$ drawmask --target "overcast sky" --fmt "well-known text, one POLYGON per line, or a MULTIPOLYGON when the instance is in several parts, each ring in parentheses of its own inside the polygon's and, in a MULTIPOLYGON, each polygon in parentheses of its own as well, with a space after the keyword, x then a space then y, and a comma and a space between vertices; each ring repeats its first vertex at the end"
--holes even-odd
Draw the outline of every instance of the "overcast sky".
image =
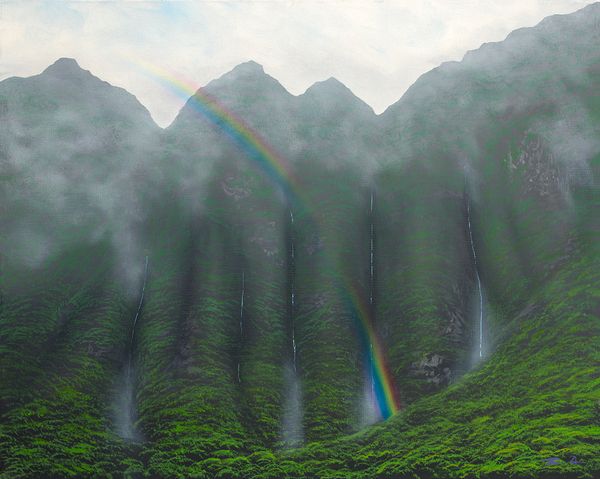
POLYGON ((461 59, 467 50, 475 49, 485 42, 502 40, 513 29, 534 25, 547 15, 572 12, 594 2, 573 0, 316 0, 132 1, 50 1, 36 2, 0 0, 0 78, 37 74, 60 57, 73 57, 84 68, 112 84, 123 87, 138 97, 162 127, 170 123, 183 103, 142 72, 136 64, 137 60, 150 63, 202 86, 242 62, 252 59, 263 65, 266 72, 276 78, 293 94, 301 94, 313 83, 334 75, 379 113, 396 101, 419 76, 444 61, 461 59))

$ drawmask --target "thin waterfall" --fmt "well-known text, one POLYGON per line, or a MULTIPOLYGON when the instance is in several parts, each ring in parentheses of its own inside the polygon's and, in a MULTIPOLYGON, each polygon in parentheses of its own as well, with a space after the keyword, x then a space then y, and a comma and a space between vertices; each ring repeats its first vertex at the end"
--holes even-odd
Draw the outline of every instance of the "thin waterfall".
POLYGON ((373 305, 374 276, 374 232, 373 209, 373 204, 374 196, 371 190, 370 201, 370 304, 373 305))
MULTIPOLYGON (((373 190, 371 190, 370 197, 370 280, 369 284, 370 290, 370 307, 372 318, 374 315, 373 299, 374 297, 374 217, 373 213, 374 203, 374 197, 373 190)), ((373 398, 375 389, 373 365, 373 345, 371 342, 369 346, 370 362, 370 369, 371 391, 373 398)))
POLYGON ((244 308, 245 286, 245 272, 242 272, 241 294, 240 305, 240 316, 239 320, 240 332, 240 336, 243 336, 243 314, 244 308))
MULTIPOLYGON (((240 308, 239 322, 240 338, 240 345, 243 341, 243 330, 244 308, 245 286, 245 273, 243 270, 242 273, 241 289, 240 308)), ((237 377, 238 383, 241 383, 241 377, 240 373, 241 363, 240 359, 238 357, 237 370, 237 377)))
POLYGON ((135 424, 137 414, 135 400, 135 389, 134 358, 134 345, 137 323, 141 313, 144 301, 148 272, 149 257, 145 256, 145 262, 143 280, 140 298, 132 324, 131 333, 127 355, 127 360, 122 385, 117 400, 117 432, 120 437, 129 441, 136 441, 140 439, 140 435, 136 429, 135 424))
MULTIPOLYGON (((290 280, 290 305, 291 335, 293 360, 292 361, 294 372, 297 372, 297 351, 295 333, 295 320, 294 316, 295 302, 295 252, 294 239, 292 234, 290 241, 290 248, 291 270, 292 272, 290 280)), ((294 221, 293 213, 290 208, 290 222, 293 229, 294 221)))
POLYGON ((143 281, 141 293, 140 298, 136 312, 133 322, 131 335, 130 342, 130 356, 132 356, 131 352, 132 353, 136 327, 141 311, 143 304, 144 299, 147 280, 148 267, 149 261, 149 257, 145 255, 145 261, 143 281))
MULTIPOLYGON (((375 423, 379 419, 378 416, 375 395, 375 381, 374 358, 373 344, 370 341, 367 362, 368 369, 366 372, 369 380, 364 383, 360 425, 362 427, 375 423)), ((375 244, 374 211, 374 193, 372 189, 370 195, 369 218, 369 301, 370 319, 373 320, 375 315, 374 301, 375 291, 375 283, 374 279, 375 273, 375 253, 374 248, 375 244)))
POLYGON ((470 201, 467 201, 467 217, 469 236, 470 245, 473 258, 476 278, 479 301, 479 310, 478 327, 479 331, 478 350, 479 359, 483 357, 483 331, 484 323, 483 315, 484 311, 483 304, 483 295, 476 252, 474 245, 471 223, 470 205, 470 201))
POLYGON ((285 388, 283 411, 281 436, 284 447, 298 447, 303 443, 304 439, 302 420, 303 415, 302 410, 302 393, 301 384, 297 369, 297 353, 295 315, 296 300, 295 293, 295 267, 296 253, 293 232, 294 218, 293 213, 290 208, 289 214, 290 222, 288 270, 289 298, 289 319, 292 357, 290 362, 286 365, 284 378, 285 388))

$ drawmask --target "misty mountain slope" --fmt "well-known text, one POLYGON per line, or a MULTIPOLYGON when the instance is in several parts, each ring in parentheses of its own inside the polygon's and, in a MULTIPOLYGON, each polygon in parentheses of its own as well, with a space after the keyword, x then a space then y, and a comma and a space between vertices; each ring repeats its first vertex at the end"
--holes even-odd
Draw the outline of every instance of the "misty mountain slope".
POLYGON ((152 133, 158 130, 144 107, 133 96, 102 81, 78 67, 74 60, 61 59, 37 76, 29 78, 11 78, 0 83, 2 166, 2 262, 1 267, 2 301, 0 319, 2 337, 0 407, 7 420, 2 422, 2 470, 12 477, 24 474, 43 475, 57 463, 52 457, 65 454, 66 443, 77 453, 60 465, 63 474, 89 474, 104 468, 98 464, 109 460, 122 447, 114 443, 114 434, 107 432, 113 421, 113 389, 122 370, 131 318, 131 295, 140 272, 123 261, 141 214, 136 201, 143 202, 143 178, 149 171, 152 133), (26 464, 9 458, 25 458, 26 464))
MULTIPOLYGON (((285 458, 300 460, 301 465, 281 465, 274 457, 253 455, 254 466, 228 459, 221 465, 208 461, 195 466, 215 474, 224 467, 231 476, 251 477, 271 467, 277 477, 284 471, 297 476, 336 477, 342 469, 345 477, 394 477, 416 473, 452 477, 476 471, 490 476, 506 474, 552 475, 558 470, 544 463, 547 457, 576 455, 584 465, 560 467, 582 477, 595 468, 594 402, 599 394, 591 369, 581 369, 582 364, 597 364, 595 353, 597 298, 594 288, 597 257, 597 153, 583 158, 589 166, 587 178, 573 178, 546 133, 552 125, 573 122, 573 100, 550 95, 541 102, 535 95, 519 109, 509 107, 490 113, 484 96, 459 109, 453 101, 447 109, 435 103, 442 131, 426 116, 420 138, 401 136, 397 141, 385 143, 374 153, 388 165, 375 179, 377 227, 377 323, 403 396, 408 403, 457 379, 472 364, 476 341, 476 281, 469 235, 480 259, 479 272, 485 293, 486 366, 440 395, 408 407, 414 414, 407 439, 405 426, 394 426, 403 416, 374 429, 372 439, 381 433, 381 441, 355 447, 355 439, 327 445, 328 454, 317 444, 285 458), (561 415, 559 404, 577 403, 575 415, 561 415), (581 343, 580 358, 573 360, 570 352, 581 336, 591 338, 581 343), (562 299, 556 292, 571 289, 578 291, 577 299, 562 299), (547 325, 553 333, 537 335, 531 350, 528 339, 547 325), (554 394, 537 394, 549 380, 554 387, 554 394), (463 424, 480 414, 483 419, 469 426, 463 424), (400 460, 401 451, 418 451, 400 460), (456 400, 447 405, 452 390, 456 400), (467 443, 461 438, 473 434, 467 443), (523 409, 516 415, 510 409, 523 409)), ((367 238, 359 233, 366 220, 350 220, 355 227, 337 229, 358 210, 367 211, 368 188, 364 185, 362 202, 348 192, 339 195, 329 186, 326 196, 317 180, 321 172, 334 173, 350 186, 353 181, 325 160, 328 149, 335 155, 335 145, 314 143, 295 159, 294 167, 303 166, 306 202, 319 205, 310 216, 323 216, 324 237, 316 236, 317 249, 333 247, 334 257, 348 248, 366 253, 367 238)), ((299 320, 312 331, 326 326, 325 317, 344 321, 345 310, 335 306, 335 296, 325 295, 328 285, 317 278, 334 273, 331 269, 297 259, 299 320), (302 317, 299 313, 311 303, 309 296, 302 297, 302 290, 314 280, 325 302, 302 317)), ((594 105, 594 76, 585 76, 577 94, 584 98, 585 130, 578 133, 594 152, 597 109, 594 105)), ((299 360, 323 360, 331 347, 334 354, 325 364, 335 365, 335 354, 353 345, 345 338, 318 344, 313 333, 312 342, 299 343, 299 360)), ((312 419, 324 405, 325 391, 321 386, 319 400, 309 397, 304 408, 308 438, 312 419)), ((304 371, 305 394, 324 381, 338 388, 322 367, 320 381, 314 381, 309 370, 304 371)), ((309 231, 317 226, 310 222, 299 229, 299 245, 315 234, 309 231)), ((490 95, 503 101, 507 89, 490 81, 490 95)), ((354 272, 368 267, 367 257, 355 254, 354 272)), ((577 65, 584 71, 593 68, 594 56, 577 65)), ((399 130, 419 119, 398 119, 399 130)), ((428 94, 423 93, 423 111, 430 115, 428 94)), ((424 80, 413 89, 435 90, 424 80)), ((476 97, 475 93, 460 91, 451 97, 476 97)), ((553 90, 566 89, 559 74, 553 90)), ((466 73, 456 84, 467 90, 466 73)), ((324 409, 324 422, 329 423, 333 411, 324 409)), ((539 51, 540 63, 554 52, 539 51)), ((380 121, 390 123, 389 111, 380 121)), ((442 83, 456 81, 442 76, 442 83)), ((343 377, 353 376, 349 367, 343 377)))
MULTIPOLYGON (((341 283, 350 277, 364 298, 368 293, 366 271, 368 267, 368 235, 366 226, 362 232, 358 226, 368 210, 366 190, 356 172, 348 168, 334 170, 339 182, 333 186, 325 172, 315 177, 305 177, 304 187, 310 202, 319 206, 315 211, 295 211, 294 235, 296 240, 295 281, 297 291, 295 312, 298 347, 298 366, 303 389, 305 438, 310 441, 356 430, 363 422, 362 391, 366 381, 363 375, 365 364, 351 309, 341 291, 345 288, 341 283)), ((316 161, 300 160, 299 166, 308 171, 318 172, 321 168, 316 161)))
POLYGON ((562 268, 553 281, 531 298, 531 305, 515 319, 517 330, 513 337, 500 346, 486 364, 443 392, 409 406, 404 413, 366 432, 327 446, 315 445, 292 455, 292 459, 300 459, 304 466, 298 468, 318 477, 338 477, 341 470, 346 477, 593 477, 597 474, 598 428, 598 327, 597 256, 582 255, 580 259, 562 268), (556 466, 547 464, 547 458, 560 458, 556 466), (575 455, 579 464, 572 465, 567 462, 575 455), (578 292, 565 298, 564 289, 578 292))
MULTIPOLYGON (((498 320, 485 339, 492 346, 507 320, 523 308, 534 291, 551 278, 557 266, 570 258, 580 235, 594 235, 598 230, 597 215, 591 214, 590 197, 596 197, 598 180, 597 169, 593 162, 600 148, 598 132, 597 70, 600 60, 597 49, 599 8, 596 4, 572 15, 547 18, 537 27, 513 32, 504 43, 490 44, 466 55, 463 62, 445 64, 422 76, 398 103, 390 107, 380 118, 385 147, 394 153, 381 156, 388 179, 394 170, 399 180, 417 170, 414 180, 408 180, 425 196, 417 203, 405 202, 395 213, 399 217, 438 201, 411 229, 402 221, 395 228, 388 223, 388 235, 426 247, 428 231, 438 242, 445 236, 453 247, 467 243, 466 202, 470 205, 473 238, 491 321, 498 320), (442 218, 435 216, 463 196, 465 206, 442 218), (436 218, 433 225, 423 230, 418 226, 429 218, 436 218), (458 228, 453 235, 449 222, 458 228), (436 227, 446 235, 434 233, 436 227), (591 221, 581 222, 582 215, 591 221)), ((449 295, 456 300, 442 301, 436 314, 439 319, 444 317, 448 339, 464 319, 460 316, 474 307, 457 309, 451 305, 466 295, 452 292, 453 277, 442 279, 449 266, 465 271, 465 253, 472 254, 462 249, 453 260, 446 254, 443 259, 452 263, 431 270, 431 280, 443 290, 433 296, 435 302, 449 295)), ((469 281, 459 280, 453 287, 473 296, 475 279, 471 272, 469 281)), ((388 316, 400 316, 415 307, 406 303, 388 311, 388 316)), ((436 246, 426 254, 410 257, 433 259, 436 251, 445 252, 449 248, 436 246)), ((398 266, 392 271, 405 277, 409 272, 398 266)), ((400 187, 396 194, 406 194, 411 187, 400 187)), ((422 276, 427 268, 418 268, 422 276)))
MULTIPOLYGON (((434 133, 440 135, 438 141, 467 160, 478 153, 478 135, 462 135, 462 128, 472 128, 472 132, 495 127, 490 121, 495 117, 511 114, 522 114, 534 110, 568 114, 581 113, 573 118, 587 130, 586 117, 597 98, 589 89, 597 77, 598 59, 597 44, 599 32, 597 22, 599 5, 595 3, 569 15, 557 15, 544 19, 537 27, 521 29, 511 33, 505 41, 485 44, 479 49, 467 53, 462 62, 448 62, 421 76, 398 102, 388 108, 380 117, 388 127, 385 133, 390 140, 402 141, 410 149, 401 151, 420 153, 420 149, 428 145, 418 139, 434 133), (444 119, 450 111, 460 128, 445 128, 444 119), (573 34, 576 29, 580 34, 573 34), (560 105, 554 104, 559 99, 560 105)), ((570 129, 568 133, 577 138, 577 132, 570 129)))
MULTIPOLYGON (((220 179, 212 184, 201 210, 182 217, 180 223, 160 233, 167 242, 153 247, 150 253, 154 264, 145 308, 140 325, 139 363, 140 367, 140 427, 147 440, 145 454, 153 458, 148 467, 156 474, 165 474, 165 470, 185 472, 191 460, 220 453, 229 456, 249 453, 258 448, 274 447, 281 437, 282 384, 285 358, 291 354, 286 337, 286 251, 280 226, 286 219, 271 187, 245 167, 233 161, 220 172, 220 179), (183 446, 185 453, 175 455, 167 452, 183 446)), ((174 215, 166 211, 171 223, 174 215)))
POLYGON ((551 18, 424 75, 397 104, 378 117, 339 82, 329 79, 294 97, 253 62, 241 65, 192 97, 169 128, 160 131, 135 99, 62 59, 38 77, 3 81, 2 178, 2 263, 0 317, 0 477, 288 477, 593 478, 600 473, 599 293, 600 115, 597 41, 600 10, 598 3, 572 15, 551 18), (396 416, 367 428, 378 419, 372 399, 372 336, 366 337, 360 321, 372 324, 403 408, 396 416), (206 115, 205 107, 216 102, 236 119, 206 115), (20 191, 19 180, 34 173, 32 184, 20 191), (279 154, 290 165, 275 174, 279 154), (115 131, 119 140, 95 143, 115 131), (251 146, 263 140, 265 153, 251 146))
POLYGON ((294 131, 295 143, 302 141, 297 146, 294 157, 301 158, 314 155, 318 159, 329 158, 324 163, 335 167, 338 161, 342 166, 352 162, 360 170, 366 179, 378 163, 378 158, 371 151, 376 130, 376 117, 372 109, 335 78, 330 78, 324 81, 315 83, 297 98, 296 105, 293 116, 298 125, 294 131))
MULTIPOLYGON (((320 445, 297 453, 304 460, 304 474, 336 478, 341 469, 346 477, 586 477, 597 475, 599 385, 597 380, 600 297, 598 293, 599 203, 598 78, 594 73, 600 61, 596 49, 590 49, 598 35, 598 4, 576 15, 546 19, 538 34, 550 42, 546 35, 561 41, 561 48, 547 48, 537 35, 538 27, 510 35, 512 40, 469 54, 461 64, 449 65, 422 77, 399 103, 381 117, 397 146, 399 165, 388 165, 377 189, 381 203, 385 201, 386 182, 398 197, 388 218, 405 218, 396 224, 389 220, 385 225, 401 244, 415 238, 414 251, 427 248, 429 241, 443 241, 436 227, 452 238, 452 246, 465 241, 465 203, 469 203, 474 245, 486 303, 486 360, 483 365, 444 392, 410 405, 404 413, 367 433, 324 447, 335 450, 325 459, 320 445), (483 52, 495 48, 503 52, 502 61, 486 63, 483 52), (417 201, 404 199, 413 189, 423 196, 417 201), (568 54, 579 61, 560 61, 567 44, 568 54), (484 94, 476 75, 488 76, 484 94), (436 196, 444 199, 421 216, 418 212, 436 202, 436 196), (524 37, 534 45, 527 48, 513 40, 524 37), (558 457, 555 465, 547 463, 549 457, 558 457), (577 464, 567 463, 575 455, 577 464), (410 228, 411 212, 416 216, 410 228)), ((403 303, 394 307, 392 290, 380 300, 391 305, 385 317, 405 317, 416 309, 418 318, 405 327, 426 327, 428 306, 404 291, 398 295, 403 303)), ((414 254, 408 258, 435 261, 437 250, 447 265, 434 267, 429 276, 434 280, 465 261, 465 250, 453 254, 441 244, 422 255, 414 254)), ((419 282, 419 276, 411 275, 405 260, 389 270, 398 276, 395 282, 383 281, 383 285, 419 282)), ((457 284, 473 292, 473 261, 457 284)), ((386 245, 378 235, 378 257, 403 254, 386 245)), ((438 281, 438 302, 450 288, 447 280, 438 281)), ((390 354, 403 339, 383 330, 383 336, 393 338, 390 354)), ((422 368, 431 375, 440 367, 430 359, 422 368)), ((449 311, 437 311, 438 321, 457 318, 449 311)), ((406 372, 398 377, 403 388, 410 390, 406 372)), ((427 277, 426 265, 414 270, 427 277)), ((433 346, 445 356, 443 344, 433 346)), ((450 358, 462 349, 450 348, 450 358)), ((382 266, 378 280, 387 272, 382 266)), ((453 302, 441 300, 444 308, 453 302)))
POLYGON ((474 319, 477 314, 475 269, 469 243, 467 208, 468 199, 464 191, 464 183, 440 178, 414 163, 403 169, 385 168, 376 176, 376 228, 377 287, 376 304, 377 326, 385 342, 395 376, 405 404, 412 402, 424 394, 434 392, 456 380, 477 361, 478 336, 474 319))
POLYGON ((132 95, 101 80, 81 68, 72 59, 60 59, 39 75, 28 78, 9 78, 0 84, 2 164, 3 228, 6 233, 2 240, 11 244, 9 262, 14 259, 36 265, 73 238, 92 239, 108 234, 118 238, 122 246, 133 224, 141 216, 138 202, 149 188, 142 183, 152 169, 153 138, 159 129, 153 122, 147 110, 132 95))
POLYGON ((203 163, 212 164, 224 155, 239 156, 240 151, 234 137, 235 131, 225 126, 227 122, 214 113, 213 104, 217 104, 217 111, 221 110, 232 116, 236 122, 241 122, 256 131, 269 131, 269 142, 277 146, 283 153, 287 154, 289 146, 293 144, 292 128, 293 120, 290 104, 294 101, 294 97, 284 89, 279 82, 265 73, 262 67, 254 62, 248 62, 238 66, 218 79, 214 80, 196 92, 196 95, 188 100, 171 125, 166 129, 164 142, 171 148, 166 151, 176 158, 183 167, 193 168, 198 158, 202 158, 203 163))
POLYGON ((27 282, 13 281, 4 291, 5 297, 0 314, 2 325, 2 349, 0 355, 2 425, 1 429, 0 466, 3 474, 9 477, 40 476, 50 472, 73 475, 96 474, 103 470, 102 462, 114 461, 117 468, 120 445, 114 443, 113 435, 106 432, 114 413, 111 407, 114 384, 122 364, 131 313, 129 300, 122 293, 122 284, 115 283, 115 267, 101 258, 111 254, 109 244, 80 247, 52 259, 45 269, 27 274, 27 282), (63 458, 58 465, 56 457, 63 458))
MULTIPOLYGON (((165 134, 169 164, 189 173, 202 167, 201 177, 190 175, 184 183, 186 197, 215 184, 223 198, 215 210, 211 201, 198 207, 229 225, 245 252, 241 264, 248 264, 245 274, 250 303, 253 289, 262 284, 255 296, 271 298, 261 311, 263 317, 277 302, 285 301, 274 309, 286 314, 278 323, 284 327, 284 360, 289 382, 306 381, 306 388, 296 393, 308 398, 306 410, 292 418, 281 412, 281 403, 275 404, 261 421, 270 422, 270 440, 287 442, 286 433, 281 431, 281 421, 291 421, 310 438, 329 437, 356 430, 361 422, 361 400, 355 390, 362 387, 360 357, 351 319, 332 280, 344 274, 337 263, 339 245, 345 236, 352 238, 355 218, 366 211, 365 196, 356 199, 353 188, 365 189, 364 180, 368 172, 356 174, 343 165, 349 162, 374 161, 359 153, 366 148, 341 144, 338 138, 347 136, 350 131, 368 131, 361 123, 373 124, 375 117, 372 111, 340 83, 332 79, 312 87, 303 95, 294 98, 253 62, 242 65, 202 89, 195 100, 191 98, 165 134), (216 101, 242 122, 266 135, 270 146, 292 163, 298 163, 298 172, 307 169, 315 172, 305 179, 298 173, 301 203, 288 205, 281 194, 283 183, 277 183, 265 190, 265 177, 260 165, 213 122, 207 118, 203 108, 206 101, 216 101), (331 205, 318 221, 311 217, 316 204, 323 206, 323 179, 339 170, 351 182, 327 200, 331 205), (222 209, 232 201, 251 207, 239 216, 222 209), (267 222, 261 217, 269 210, 268 201, 281 210, 267 222), (326 260, 315 259, 321 243, 327 244, 326 260), (296 238, 294 270, 291 274, 291 237, 296 238), (291 305, 291 282, 297 284, 296 304, 291 305), (332 366, 323 368, 323 358, 332 356, 332 366), (330 224, 330 220, 345 222, 344 230, 330 224), (341 316, 330 323, 320 320, 326 316, 341 316), (328 230, 331 238, 325 241, 318 236, 328 230), (291 225, 291 216, 297 216, 299 228, 291 225), (328 396, 324 395, 323 384, 330 383, 328 396), (260 258, 265 254, 272 257, 276 264, 260 258), (272 276, 280 266, 283 277, 272 276), (296 347, 296 365, 290 363, 296 347), (318 332, 321 321, 326 330, 318 332), (331 342, 332 334, 341 338, 331 342), (308 209, 310 216, 302 220, 308 209), (349 398, 340 403, 339 397, 349 398)), ((270 372, 268 382, 278 386, 268 394, 281 396, 284 405, 295 400, 291 391, 296 386, 277 384, 270 372)), ((244 374, 246 359, 241 364, 242 383, 257 391, 255 381, 265 370, 253 369, 250 375, 244 374)), ((367 252, 368 238, 361 236, 358 242, 349 238, 348 247, 367 252)), ((361 275, 368 266, 368 258, 363 254, 356 266, 361 275)), ((268 366, 275 372, 281 369, 281 359, 274 356, 268 366)), ((262 408, 256 406, 246 411, 247 417, 262 408)), ((260 348, 265 349, 269 343, 262 338, 260 348)), ((239 292, 234 292, 230 300, 239 300, 239 292)), ((250 320, 256 315, 247 310, 250 320)))

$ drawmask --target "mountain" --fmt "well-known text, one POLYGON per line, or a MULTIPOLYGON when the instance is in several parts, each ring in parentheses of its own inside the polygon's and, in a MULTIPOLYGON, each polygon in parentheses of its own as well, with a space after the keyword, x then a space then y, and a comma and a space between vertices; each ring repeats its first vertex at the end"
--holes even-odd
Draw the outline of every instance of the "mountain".
MULTIPOLYGON (((0 103, 2 107, 2 126, 0 140, 2 145, 3 197, 3 229, 7 234, 2 241, 2 250, 11 247, 7 262, 17 258, 35 267, 71 237, 93 229, 95 234, 125 234, 118 231, 106 231, 119 222, 130 223, 139 212, 129 212, 122 206, 131 204, 137 193, 134 179, 142 179, 152 163, 146 160, 153 149, 153 137, 159 130, 152 121, 148 111, 129 92, 112 86, 80 68, 74 60, 62 58, 38 75, 28 78, 9 78, 0 84, 0 103)), ((128 229, 130 225, 122 224, 119 228, 128 229)))
POLYGON ((74 60, 60 59, 38 76, 0 81, 2 188, 0 255, 0 477, 367 477, 592 478, 600 474, 599 281, 600 75, 600 3, 570 15, 554 16, 424 74, 399 101, 379 116, 335 78, 317 83, 300 96, 291 95, 257 63, 247 61, 195 93, 169 127, 161 131, 135 97, 81 69, 74 60))

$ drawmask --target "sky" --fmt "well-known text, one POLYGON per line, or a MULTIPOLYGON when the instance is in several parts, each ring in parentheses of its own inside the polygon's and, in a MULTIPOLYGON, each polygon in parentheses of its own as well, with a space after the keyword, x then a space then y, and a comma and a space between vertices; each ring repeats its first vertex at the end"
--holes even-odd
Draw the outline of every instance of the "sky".
POLYGON ((514 29, 535 25, 548 15, 570 13, 594 2, 573 0, 216 0, 40 1, 0 0, 0 80, 12 76, 36 75, 60 57, 73 57, 84 68, 103 79, 132 93, 146 106, 159 126, 168 126, 184 103, 146 74, 139 64, 150 64, 201 87, 244 61, 253 60, 259 63, 292 94, 301 94, 313 83, 334 76, 379 113, 398 100, 419 76, 445 61, 460 60, 468 50, 477 49, 482 43, 502 40, 514 29))

